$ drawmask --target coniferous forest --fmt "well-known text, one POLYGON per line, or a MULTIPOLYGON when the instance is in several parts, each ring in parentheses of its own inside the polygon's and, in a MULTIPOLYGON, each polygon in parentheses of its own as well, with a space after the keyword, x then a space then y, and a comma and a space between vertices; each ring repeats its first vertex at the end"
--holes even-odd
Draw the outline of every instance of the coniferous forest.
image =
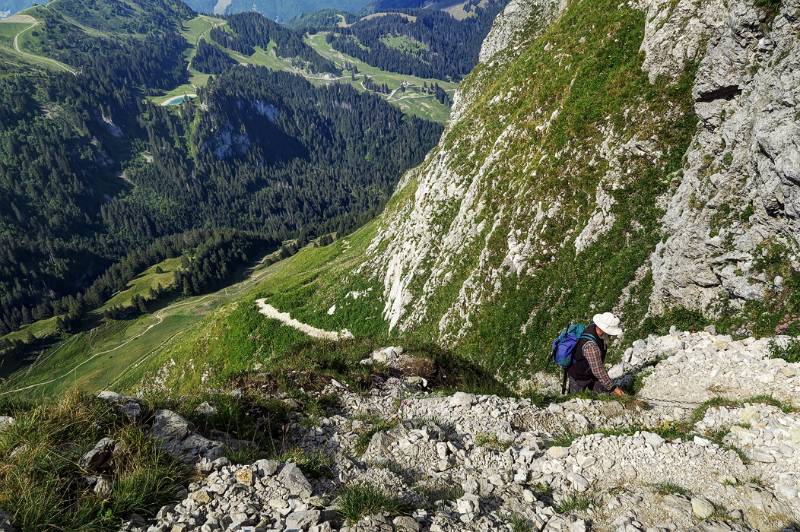
POLYGON ((483 7, 469 6, 473 15, 462 20, 455 19, 449 13, 435 9, 402 9, 408 2, 402 1, 400 9, 390 4, 382 7, 393 10, 390 14, 365 18, 345 28, 337 28, 326 37, 335 49, 382 69, 427 78, 459 80, 469 73, 477 62, 482 43, 496 16, 506 4, 502 1, 489 2, 483 7))
MULTIPOLYGON (((332 231, 349 231, 368 219, 384 205, 402 171, 420 162, 442 133, 440 125, 407 116, 378 97, 359 93, 348 86, 315 87, 300 77, 256 67, 233 65, 219 58, 212 43, 201 44, 194 66, 213 75, 196 99, 170 108, 156 105, 146 98, 156 91, 186 83, 185 40, 174 30, 187 15, 184 4, 146 0, 158 6, 157 17, 138 27, 110 1, 59 0, 70 7, 73 20, 99 16, 108 27, 125 28, 113 38, 75 31, 62 11, 40 7, 36 15, 44 21, 32 34, 38 50, 74 67, 76 74, 35 67, 0 69, 0 241, 0 334, 35 320, 61 314, 64 329, 121 288, 141 270, 167 257, 189 254, 196 260, 183 269, 178 287, 191 294, 214 286, 242 264, 290 239, 305 240, 332 231)), ((285 50, 297 45, 297 56, 323 70, 331 68, 318 54, 304 56, 302 40, 298 43, 269 26, 269 38, 285 50)), ((231 36, 243 46, 264 45, 249 30, 267 19, 254 22, 230 16, 231 36)))

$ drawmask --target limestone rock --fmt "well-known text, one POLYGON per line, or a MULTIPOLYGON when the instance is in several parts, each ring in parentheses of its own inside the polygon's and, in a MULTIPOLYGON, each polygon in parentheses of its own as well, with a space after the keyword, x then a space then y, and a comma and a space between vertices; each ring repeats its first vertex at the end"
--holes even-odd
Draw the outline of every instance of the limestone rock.
POLYGON ((220 457, 224 451, 224 447, 222 443, 208 439, 194 431, 194 427, 185 419, 178 414, 169 410, 158 410, 154 415, 151 431, 153 437, 160 441, 164 449, 186 463, 194 463, 203 458, 213 460, 220 457))
POLYGON ((288 462, 282 469, 278 476, 278 480, 283 483, 292 495, 305 496, 310 496, 312 492, 312 487, 297 465, 288 462))
POLYGON ((105 437, 98 441, 92 449, 82 456, 78 463, 80 467, 94 473, 104 468, 104 467, 112 457, 116 444, 115 440, 105 437))
POLYGON ((714 513, 715 509, 713 504, 703 497, 692 497, 691 502, 692 510, 694 514, 700 519, 705 519, 709 517, 714 513))

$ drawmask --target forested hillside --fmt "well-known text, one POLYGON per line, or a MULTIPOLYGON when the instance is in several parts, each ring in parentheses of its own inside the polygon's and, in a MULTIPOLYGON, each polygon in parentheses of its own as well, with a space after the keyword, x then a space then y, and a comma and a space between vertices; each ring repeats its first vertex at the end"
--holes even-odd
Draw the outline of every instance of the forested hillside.
MULTIPOLYGON (((29 321, 80 309, 88 295, 94 304, 124 284, 121 276, 89 295, 87 288, 113 264, 136 250, 146 251, 156 239, 202 227, 248 230, 250 237, 278 246, 283 239, 354 228, 382 206, 402 170, 419 162, 438 137, 442 127, 409 117, 377 98, 343 86, 316 87, 299 77, 256 67, 235 66, 220 55, 214 45, 202 40, 193 67, 214 74, 196 103, 171 108, 152 105, 146 97, 188 82, 186 39, 179 32, 192 12, 180 2, 58 0, 30 11, 38 23, 23 35, 26 54, 4 52, 0 57, 0 203, 7 205, 0 213, 0 332, 10 331, 29 321), (50 56, 75 69, 74 75, 30 59, 50 56)), ((297 37, 257 16, 280 51, 292 49, 303 61, 323 69, 332 67, 297 37)), ((254 40, 252 17, 232 18, 226 36, 245 46, 254 40)), ((178 248, 197 249, 196 242, 178 248)))
POLYGON ((395 10, 378 16, 365 17, 348 26, 335 28, 327 37, 334 48, 382 69, 429 78, 458 80, 470 72, 477 61, 481 45, 495 18, 506 3, 501 0, 495 0, 474 8, 469 15, 459 20, 447 12, 432 8, 395 10))
POLYGON ((230 14, 251 11, 256 11, 275 21, 285 22, 304 14, 326 9, 335 9, 358 13, 369 6, 371 0, 231 0, 227 1, 213 0, 186 0, 191 7, 199 12, 221 14, 230 14))
POLYGON ((322 72, 339 73, 333 63, 324 59, 305 43, 301 35, 262 16, 254 15, 250 13, 243 13, 227 17, 228 24, 224 27, 213 28, 210 33, 212 39, 225 47, 236 51, 244 55, 250 55, 254 53, 256 47, 268 48, 271 42, 276 45, 278 57, 296 58, 314 72, 322 72))

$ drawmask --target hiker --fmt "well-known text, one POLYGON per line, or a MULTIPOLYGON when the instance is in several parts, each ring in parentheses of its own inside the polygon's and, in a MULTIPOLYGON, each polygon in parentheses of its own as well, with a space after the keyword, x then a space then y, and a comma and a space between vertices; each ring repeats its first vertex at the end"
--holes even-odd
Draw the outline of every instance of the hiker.
POLYGON ((569 380, 569 393, 575 393, 587 390, 598 392, 610 392, 619 397, 626 395, 623 390, 613 384, 604 366, 608 342, 611 336, 616 336, 622 333, 619 318, 609 312, 593 315, 592 323, 584 331, 576 345, 571 365, 566 370, 569 380))

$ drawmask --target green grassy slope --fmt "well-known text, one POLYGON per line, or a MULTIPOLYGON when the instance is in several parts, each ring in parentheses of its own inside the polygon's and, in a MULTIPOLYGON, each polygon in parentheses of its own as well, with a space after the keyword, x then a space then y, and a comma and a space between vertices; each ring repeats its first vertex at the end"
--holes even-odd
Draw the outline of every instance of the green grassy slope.
MULTIPOLYGON (((518 227, 535 227, 534 211, 513 220, 504 215, 519 205, 550 204, 558 200, 562 206, 541 229, 541 244, 531 262, 538 266, 523 276, 510 274, 497 288, 492 301, 475 309, 464 335, 448 345, 460 354, 494 371, 501 368, 510 381, 543 365, 548 341, 570 320, 591 316, 593 308, 611 308, 630 284, 660 238, 658 196, 668 191, 696 126, 690 90, 693 79, 691 70, 676 81, 650 84, 641 69, 644 17, 639 11, 607 2, 574 2, 561 19, 511 61, 491 68, 480 67, 464 83, 473 97, 461 121, 449 130, 439 147, 448 153, 448 162, 462 175, 473 175, 484 168, 478 193, 489 199, 476 224, 484 229, 475 244, 453 259, 449 277, 428 294, 423 321, 393 341, 439 341, 441 317, 453 306, 463 283, 485 249, 484 260, 498 268, 506 256, 506 235, 518 227), (614 194, 614 223, 607 234, 577 257, 573 246, 559 246, 565 235, 574 235, 587 223, 596 185, 609 169, 608 161, 595 157, 611 127, 621 144, 633 138, 649 139, 661 156, 655 160, 629 153, 620 155, 620 164, 627 170, 614 194), (487 158, 497 155, 497 139, 511 124, 522 132, 508 138, 496 163, 486 165, 487 158), (567 69, 562 60, 567 52, 572 59, 567 69), (497 219, 495 233, 487 233, 497 219)), ((273 285, 268 295, 275 306, 312 325, 328 329, 348 328, 358 335, 389 341, 387 327, 381 316, 383 308, 382 271, 373 276, 359 255, 367 248, 366 228, 348 251, 318 272, 315 267, 273 285), (355 301, 348 293, 373 290, 355 301), (332 316, 326 311, 334 305, 338 306, 332 316)), ((394 213, 406 211, 421 179, 439 159, 431 157, 409 180, 369 231, 394 223, 394 213)), ((631 286, 632 295, 623 311, 632 328, 629 335, 632 340, 644 331, 643 319, 650 285, 647 276, 631 286)), ((237 358, 260 360, 277 352, 271 333, 263 332, 266 344, 245 341, 237 358)), ((448 228, 455 218, 459 204, 434 212, 439 227, 448 228)), ((238 327, 224 318, 218 323, 219 349, 235 341, 225 333, 238 327)), ((428 264, 415 273, 412 291, 421 297, 428 264)), ((249 302, 243 306, 237 322, 259 324, 249 302)), ((291 261, 283 267, 295 269, 304 265, 291 261)), ((371 250, 367 256, 377 256, 381 250, 371 250)))
MULTIPOLYGON (((42 398, 61 393, 74 387, 90 391, 108 388, 136 388, 141 381, 156 376, 163 367, 172 367, 170 361, 179 361, 175 375, 168 371, 161 376, 176 390, 188 390, 201 384, 203 373, 210 372, 215 382, 249 367, 265 353, 282 352, 291 346, 306 341, 304 335, 266 319, 257 313, 254 301, 259 297, 270 297, 278 305, 292 305, 301 319, 307 319, 313 311, 302 312, 303 307, 313 308, 319 300, 307 297, 308 291, 337 285, 332 281, 356 261, 374 232, 373 226, 367 226, 349 238, 325 247, 310 246, 291 258, 268 266, 264 264, 257 267, 243 281, 210 294, 178 300, 151 314, 124 321, 111 320, 90 331, 74 335, 45 352, 33 365, 11 376, 0 388, 0 396, 42 398), (254 331, 264 331, 260 336, 268 343, 258 343, 253 337, 254 331)), ((132 288, 113 297, 121 297, 156 280, 158 274, 147 274, 132 282, 132 288)), ((368 331, 358 328, 353 331, 364 336, 368 331)), ((321 325, 334 327, 333 319, 321 325)), ((348 317, 337 322, 350 322, 348 317)), ((39 327, 40 321, 30 327, 39 327)))
MULTIPOLYGON (((450 129, 437 150, 445 150, 462 175, 485 169, 488 204, 481 218, 488 221, 516 205, 561 201, 560 215, 551 217, 541 234, 542 244, 536 268, 524 276, 511 275, 504 280, 492 303, 479 308, 464 336, 451 349, 493 372, 501 368, 509 380, 538 366, 536 355, 559 327, 570 320, 613 305, 659 239, 657 196, 669 190, 673 172, 680 170, 683 154, 694 130, 690 90, 693 72, 672 83, 650 84, 641 70, 642 13, 606 0, 574 1, 561 19, 507 64, 479 68, 464 82, 472 100, 460 122, 450 129), (656 161, 628 154, 621 162, 628 171, 615 194, 615 221, 605 238, 588 247, 577 260, 573 246, 558 246, 563 236, 583 227, 590 213, 581 209, 608 168, 606 160, 589 164, 608 132, 602 127, 610 124, 623 142, 634 137, 650 139, 663 156, 656 161), (485 165, 499 136, 510 123, 526 133, 508 138, 499 164, 485 165), (563 52, 572 58, 568 69, 562 64, 563 52), (549 117, 549 127, 536 129, 549 117)), ((350 329, 361 343, 438 341, 440 318, 452 304, 481 250, 474 246, 454 259, 450 280, 428 295, 424 322, 399 338, 390 334, 383 318, 383 279, 365 265, 365 258, 378 255, 387 241, 369 249, 375 235, 411 204, 420 181, 438 159, 435 153, 408 177, 380 217, 353 234, 326 247, 306 249, 291 258, 258 271, 252 278, 215 294, 170 305, 157 314, 80 337, 32 369, 5 385, 6 390, 59 379, 23 392, 29 395, 57 393, 74 384, 92 390, 110 386, 123 389, 166 388, 177 394, 217 384, 258 363, 269 365, 309 340, 301 334, 257 313, 254 301, 260 297, 303 322, 328 330, 350 329), (124 349, 102 353, 133 337, 124 349), (87 363, 85 343, 96 356, 87 363), (63 374, 77 363, 84 363, 76 371, 63 374)), ((624 311, 629 323, 642 322, 649 283, 646 277, 633 287, 633 296, 624 311)), ((503 260, 504 237, 514 227, 500 215, 497 236, 487 238, 486 258, 492 265, 503 260)), ((435 213, 441 227, 449 227, 459 206, 435 213)), ((426 271, 419 271, 412 286, 421 293, 426 271)), ((533 219, 513 222, 533 225, 533 219)))
MULTIPOLYGON (((570 321, 590 317, 595 309, 612 309, 660 239, 660 214, 657 198, 668 191, 696 127, 691 95, 693 72, 687 72, 677 81, 660 80, 651 85, 641 68, 644 13, 611 1, 573 1, 561 17, 510 62, 490 67, 479 66, 464 83, 464 91, 474 95, 461 120, 446 134, 440 145, 449 153, 448 166, 462 176, 481 176, 473 193, 486 199, 485 206, 473 223, 482 230, 469 246, 452 259, 448 279, 427 288, 425 312, 416 333, 433 340, 449 334, 454 347, 491 368, 515 368, 508 374, 529 372, 545 364, 549 340, 570 321), (586 224, 592 212, 597 185, 610 169, 608 158, 602 155, 602 144, 611 137, 615 146, 636 139, 646 139, 660 155, 652 159, 622 150, 617 156, 624 171, 613 192, 615 220, 607 233, 577 256, 572 241, 586 224), (474 304, 467 323, 456 311, 460 290, 474 269, 503 271, 511 233, 523 239, 533 230, 537 233, 526 262, 533 267, 524 274, 478 275, 469 291, 488 294, 482 305, 474 304), (537 218, 536 204, 545 210, 557 205, 543 220, 537 218)), ((632 340, 639 336, 635 328, 643 322, 649 290, 647 277, 631 287, 633 296, 623 310, 632 340)), ((442 205, 433 215, 444 229, 453 224, 461 204, 442 205)), ((426 264, 416 273, 410 291, 421 295, 431 266, 426 264)))
POLYGON ((6 19, 0 20, 0 51, 12 61, 17 60, 30 65, 43 67, 57 71, 75 72, 72 68, 54 59, 46 57, 31 50, 29 42, 32 32, 39 26, 40 22, 31 16, 23 14, 6 19))
MULTIPOLYGON (((499 304, 485 306, 473 320, 476 325, 452 348, 491 369, 523 361, 553 334, 556 325, 587 313, 590 305, 611 306, 658 239, 656 196, 669 186, 669 174, 680 168, 681 158, 694 127, 689 92, 691 73, 674 85, 650 85, 641 70, 640 46, 644 21, 642 13, 626 8, 618 9, 608 2, 575 2, 562 19, 505 66, 490 71, 480 68, 464 82, 476 94, 463 119, 450 130, 440 146, 451 154, 462 173, 476 172, 490 154, 495 139, 510 122, 532 131, 509 144, 503 164, 487 168, 495 178, 486 217, 517 202, 548 201, 556 190, 561 194, 564 217, 553 219, 542 238, 554 243, 577 223, 582 226, 588 214, 578 210, 606 169, 605 164, 590 165, 586 159, 605 138, 598 125, 608 119, 629 138, 634 135, 654 137, 667 157, 657 165, 633 158, 624 163, 633 170, 615 209, 617 220, 608 237, 592 247, 576 262, 573 247, 565 246, 531 276, 508 278, 498 297, 499 304), (562 110, 544 134, 536 132, 537 121, 527 121, 541 107, 541 116, 550 116, 554 107, 562 110), (575 55, 571 69, 564 69, 555 55, 546 49, 547 44, 575 55), (540 156, 556 153, 568 146, 575 147, 572 162, 540 156), (522 168, 520 156, 534 150, 538 168, 522 168), (510 88, 527 86, 528 90, 516 92, 498 104, 488 104, 510 88), (623 114, 633 101, 641 107, 633 124, 623 114), (520 334, 520 325, 530 319, 532 327, 520 334), (638 232, 628 231, 633 222, 642 225, 638 232), (671 120, 643 119, 670 115, 671 120), (594 286, 582 284, 591 274, 594 286)), ((259 273, 257 277, 223 292, 169 306, 157 314, 76 338, 71 345, 5 387, 15 388, 48 381, 85 358, 85 352, 103 352, 147 329, 122 349, 97 356, 74 373, 34 389, 30 393, 52 393, 76 383, 92 390, 113 384, 134 389, 142 380, 179 391, 223 380, 257 362, 267 363, 307 338, 257 314, 254 299, 261 297, 300 320, 327 330, 350 329, 357 337, 388 341, 389 331, 383 317, 383 281, 361 265, 366 257, 381 251, 366 252, 379 227, 410 203, 420 178, 436 158, 430 156, 388 204, 385 214, 352 235, 324 248, 308 249, 259 273)), ((437 340, 439 319, 452 302, 480 250, 470 248, 456 263, 451 280, 430 296, 425 321, 401 340, 437 340)), ((455 216, 456 209, 436 214, 446 228, 455 216)), ((490 260, 502 260, 490 250, 490 260)))

